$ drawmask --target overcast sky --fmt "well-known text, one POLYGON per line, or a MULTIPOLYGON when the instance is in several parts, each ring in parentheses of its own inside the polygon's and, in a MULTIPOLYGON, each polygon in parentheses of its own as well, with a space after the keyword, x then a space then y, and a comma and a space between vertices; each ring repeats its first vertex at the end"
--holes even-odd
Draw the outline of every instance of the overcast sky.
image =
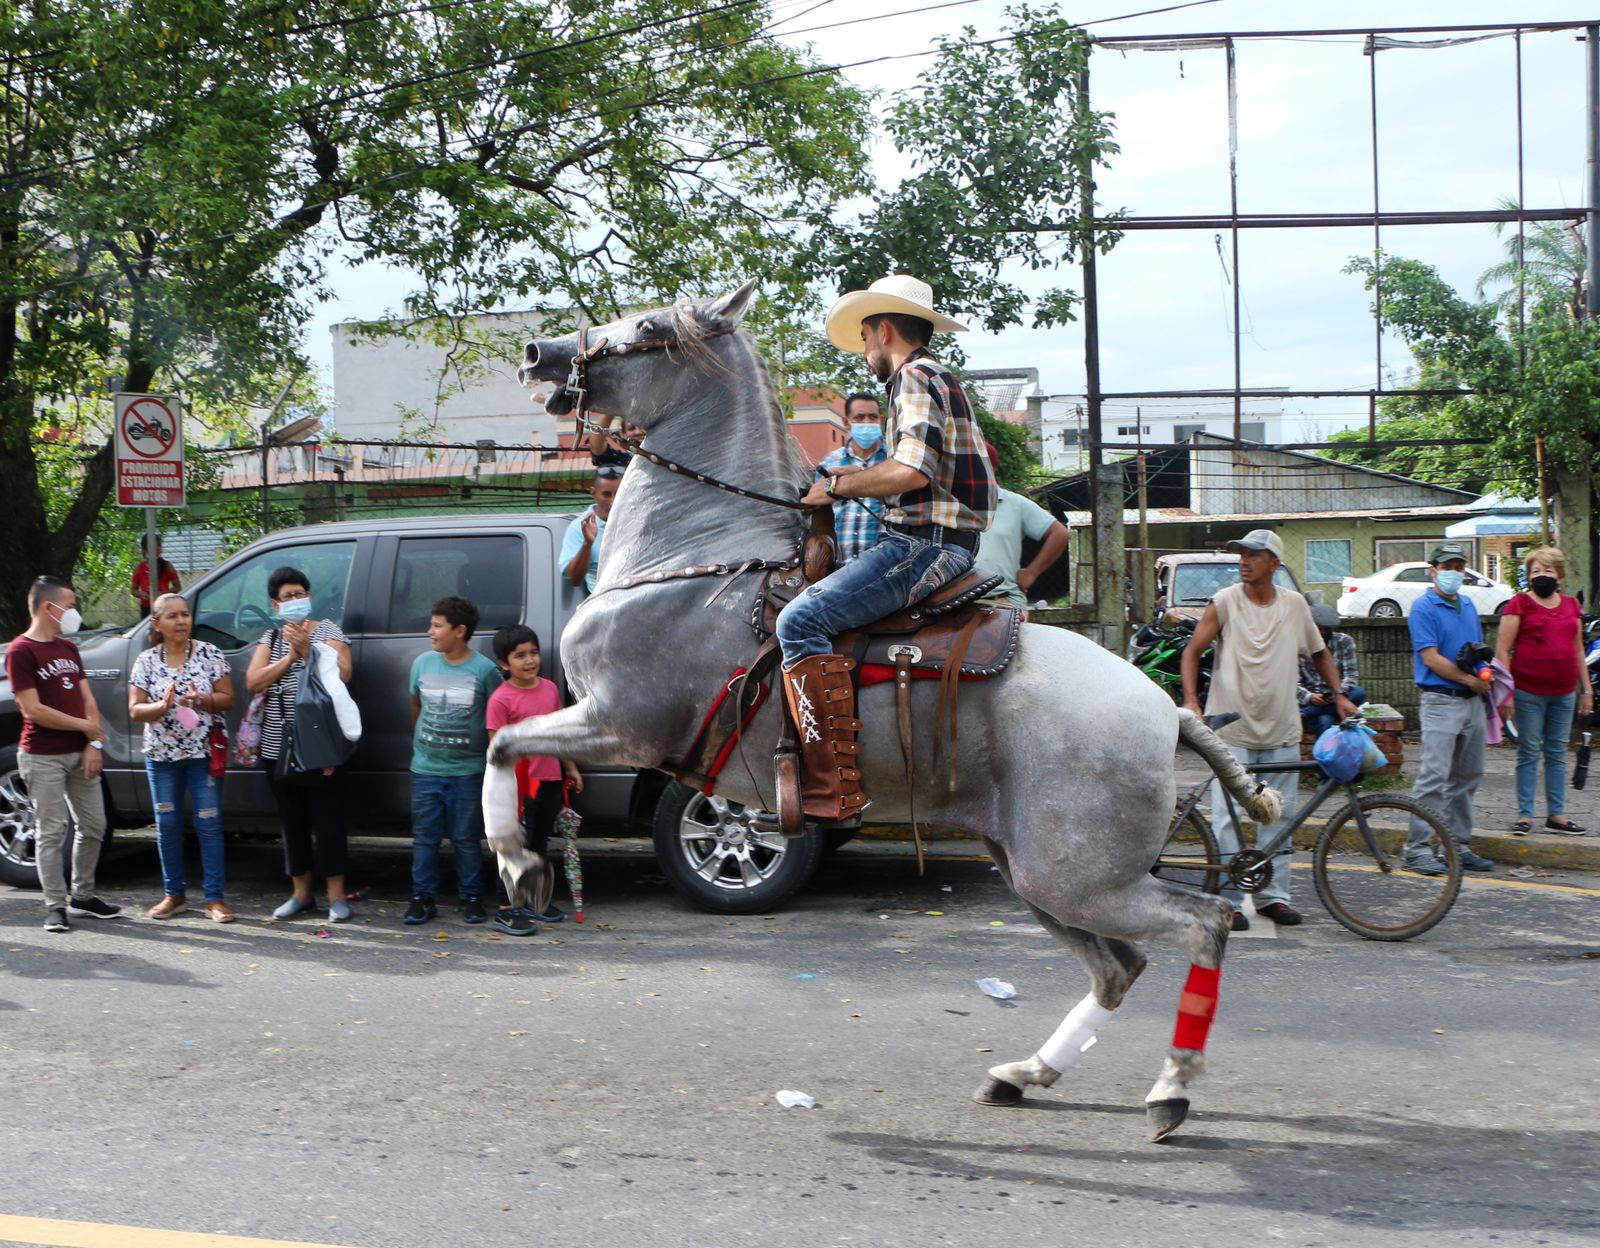
MULTIPOLYGON (((1368 60, 1359 37, 1241 41, 1237 47, 1240 212, 1360 212, 1372 209, 1368 60)), ((1507 37, 1448 48, 1384 50, 1378 54, 1379 177, 1384 210, 1488 209, 1517 192, 1516 45, 1507 37)), ((1100 207, 1135 214, 1226 213, 1229 205, 1225 55, 1221 49, 1158 52, 1100 49, 1090 65, 1094 106, 1113 112, 1121 152, 1099 179, 1100 207)), ((1128 233, 1100 266, 1102 385, 1111 392, 1232 386, 1230 237, 1207 230, 1128 233)), ((1365 389, 1375 381, 1370 297, 1342 265, 1373 246, 1371 229, 1242 231, 1243 384, 1301 389, 1365 389)), ((1098 0, 1066 6, 1065 14, 1103 36, 1412 26, 1595 19, 1598 6, 1565 0, 1294 0, 1218 0, 1174 12, 1101 23, 1156 3, 1098 0)), ((1525 199, 1531 208, 1584 205, 1585 63, 1582 42, 1567 33, 1528 33, 1522 39, 1525 199)), ((834 63, 926 49, 970 24, 985 39, 1008 26, 1000 0, 974 2, 793 37, 834 63)), ((1047 394, 1082 392, 1082 333, 1072 327, 971 336, 965 347, 974 368, 1037 367, 1047 394)), ((1386 251, 1429 261, 1463 292, 1505 252, 1491 225, 1398 227, 1385 232, 1386 251)), ((365 267, 338 280, 341 298, 321 309, 311 335, 312 357, 326 366, 330 350, 328 326, 342 319, 379 316, 397 307, 407 288, 402 276, 365 267)), ((777 0, 780 32, 921 7, 918 0, 777 0)), ((1365 421, 1365 398, 1290 402, 1304 437, 1365 421)), ((912 83, 929 61, 915 57, 849 69, 851 79, 889 94, 912 83)), ((1402 345, 1386 340, 1384 360, 1396 382, 1410 363, 1402 345)), ((881 182, 904 172, 892 148, 874 150, 881 182)), ((1039 277, 1040 290, 1062 278, 1039 277)))

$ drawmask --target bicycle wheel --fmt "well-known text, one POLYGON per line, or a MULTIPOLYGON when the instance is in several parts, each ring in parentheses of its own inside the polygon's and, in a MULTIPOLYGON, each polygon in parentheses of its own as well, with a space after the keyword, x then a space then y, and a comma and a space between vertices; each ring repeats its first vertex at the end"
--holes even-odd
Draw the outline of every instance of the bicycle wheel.
POLYGON ((1220 893, 1222 878, 1221 871, 1205 869, 1219 867, 1221 861, 1215 838, 1210 825, 1197 810, 1190 808, 1181 819, 1175 819, 1166 842, 1151 874, 1163 880, 1196 888, 1211 894, 1220 893))
POLYGON ((1380 865, 1362 834, 1352 805, 1348 803, 1331 817, 1317 841, 1313 857, 1314 885, 1324 905, 1339 923, 1364 938, 1383 941, 1407 940, 1429 930, 1443 918, 1455 901, 1461 885, 1461 867, 1456 843, 1437 814, 1409 798, 1376 793, 1358 796, 1361 810, 1390 865, 1387 871, 1380 865), (1442 874, 1426 875, 1404 867, 1405 859, 1421 857, 1424 851, 1445 868, 1442 874), (1428 836, 1421 846, 1407 846, 1408 829, 1414 818, 1424 825, 1428 836))

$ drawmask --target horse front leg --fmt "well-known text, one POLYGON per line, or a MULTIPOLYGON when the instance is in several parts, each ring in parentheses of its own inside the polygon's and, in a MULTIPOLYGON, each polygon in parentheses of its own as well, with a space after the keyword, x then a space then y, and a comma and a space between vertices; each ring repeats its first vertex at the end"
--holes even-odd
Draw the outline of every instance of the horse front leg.
POLYGON ((548 883, 553 875, 545 858, 527 847, 522 819, 522 798, 514 763, 521 757, 546 754, 581 763, 607 762, 615 757, 618 745, 614 737, 598 725, 593 700, 586 698, 564 710, 520 722, 499 730, 491 742, 482 794, 482 808, 486 836, 496 855, 501 876, 513 905, 542 910, 548 899, 548 883))

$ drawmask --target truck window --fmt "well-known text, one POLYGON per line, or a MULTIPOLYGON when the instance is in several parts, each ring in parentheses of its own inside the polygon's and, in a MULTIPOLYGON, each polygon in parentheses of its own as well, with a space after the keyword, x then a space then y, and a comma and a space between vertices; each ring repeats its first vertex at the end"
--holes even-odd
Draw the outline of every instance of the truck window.
POLYGON ((194 617, 194 636, 230 652, 256 642, 275 625, 275 614, 267 592, 268 577, 279 567, 289 566, 301 570, 310 580, 315 619, 329 619, 342 627, 348 583, 356 545, 353 539, 274 548, 230 568, 189 596, 194 617))
POLYGON ((390 633, 421 633, 427 630, 433 604, 444 596, 458 595, 473 601, 480 610, 479 633, 523 621, 526 583, 526 557, 521 536, 510 534, 478 536, 403 538, 399 543, 386 631, 390 633))

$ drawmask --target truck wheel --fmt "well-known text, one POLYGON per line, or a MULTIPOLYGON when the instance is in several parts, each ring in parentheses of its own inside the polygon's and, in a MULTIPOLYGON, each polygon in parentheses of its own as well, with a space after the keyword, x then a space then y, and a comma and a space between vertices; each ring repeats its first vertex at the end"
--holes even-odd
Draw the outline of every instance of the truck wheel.
MULTIPOLYGON (((18 746, 0 748, 0 881, 15 887, 36 889, 40 887, 36 862, 36 827, 34 807, 18 767, 18 746)), ((69 816, 68 834, 64 843, 70 848, 73 830, 69 816)))
POLYGON ((751 831, 744 806, 715 795, 709 797, 695 789, 675 782, 667 784, 655 808, 653 836, 658 863, 672 887, 694 907, 711 913, 736 914, 767 913, 779 907, 807 883, 816 871, 823 850, 823 836, 814 829, 795 839, 751 831))

